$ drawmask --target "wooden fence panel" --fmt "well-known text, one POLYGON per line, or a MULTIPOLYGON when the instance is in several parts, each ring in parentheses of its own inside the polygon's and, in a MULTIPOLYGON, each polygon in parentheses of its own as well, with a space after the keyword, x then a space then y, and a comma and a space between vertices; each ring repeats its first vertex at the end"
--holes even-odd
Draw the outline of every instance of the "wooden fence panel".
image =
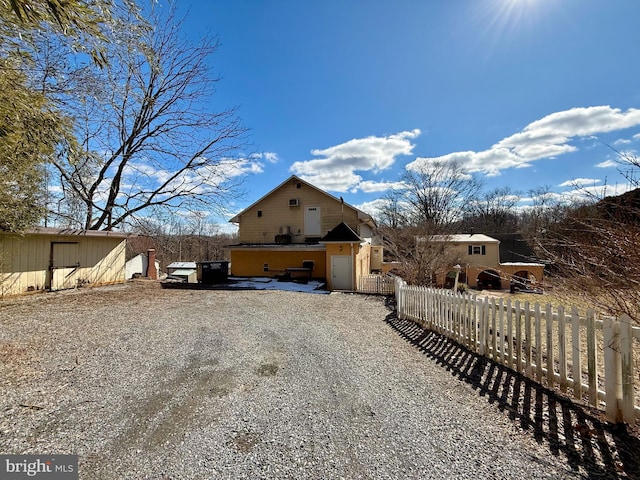
POLYGON ((590 404, 599 408, 604 403, 607 421, 623 421, 632 424, 640 417, 640 407, 636 406, 635 361, 634 352, 640 349, 634 342, 640 343, 640 328, 633 326, 631 318, 623 316, 618 319, 597 320, 593 310, 589 309, 585 317, 580 317, 576 308, 568 310, 561 305, 554 314, 551 305, 530 304, 485 298, 422 287, 409 286, 397 276, 394 283, 398 317, 411 320, 451 338, 473 351, 499 362, 541 383, 545 380, 551 389, 557 382, 562 390, 572 387, 574 398, 581 399, 586 394, 590 404), (598 349, 604 352, 604 369, 598 367, 598 349), (599 379, 603 379, 604 391, 599 388, 599 379))
POLYGON ((363 293, 386 295, 393 295, 395 291, 395 286, 396 282, 394 278, 388 275, 372 274, 368 274, 366 275, 359 275, 357 282, 357 291, 363 293))

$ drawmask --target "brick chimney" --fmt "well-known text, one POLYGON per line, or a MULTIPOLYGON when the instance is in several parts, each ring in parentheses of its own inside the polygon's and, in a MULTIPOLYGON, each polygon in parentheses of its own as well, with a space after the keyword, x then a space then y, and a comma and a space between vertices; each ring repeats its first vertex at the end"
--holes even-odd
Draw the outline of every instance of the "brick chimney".
POLYGON ((156 268, 156 264, 155 249, 148 249, 147 253, 148 261, 146 276, 150 279, 156 280, 158 275, 157 269, 156 268))

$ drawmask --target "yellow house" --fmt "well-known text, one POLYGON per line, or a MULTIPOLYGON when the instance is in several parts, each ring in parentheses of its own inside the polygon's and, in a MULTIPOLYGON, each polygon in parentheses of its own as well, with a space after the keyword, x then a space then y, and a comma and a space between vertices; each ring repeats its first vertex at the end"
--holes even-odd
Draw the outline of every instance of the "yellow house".
POLYGON ((47 290, 60 290, 85 285, 102 285, 125 282, 126 239, 130 234, 115 232, 44 228, 35 228, 22 234, 0 233, 0 296, 47 290))
MULTIPOLYGON (((306 276, 326 280, 329 290, 355 290, 357 276, 371 272, 371 242, 374 235, 375 224, 371 216, 316 187, 294 175, 289 178, 250 206, 232 218, 230 222, 238 224, 239 243, 230 247, 231 275, 244 277, 259 276, 306 276)), ((381 247, 376 247, 375 259, 382 256, 381 247)))
MULTIPOLYGON (((467 283, 470 287, 478 288, 503 289, 508 288, 513 278, 535 282, 541 282, 543 278, 544 264, 528 261, 503 261, 513 256, 513 252, 509 251, 510 246, 489 235, 470 233, 472 234, 436 235, 430 237, 430 241, 446 244, 447 254, 456 259, 460 268, 459 282, 467 283)), ((436 283, 447 287, 452 286, 455 273, 453 264, 448 271, 439 272, 436 277, 436 283)))

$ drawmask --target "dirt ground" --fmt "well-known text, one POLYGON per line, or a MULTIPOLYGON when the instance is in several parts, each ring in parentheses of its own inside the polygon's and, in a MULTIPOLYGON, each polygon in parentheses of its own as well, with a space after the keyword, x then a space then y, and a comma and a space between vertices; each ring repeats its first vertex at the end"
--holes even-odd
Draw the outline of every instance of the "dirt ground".
POLYGON ((408 322, 398 321, 382 297, 347 294, 318 294, 278 291, 164 290, 155 282, 140 281, 123 285, 20 297, 0 301, 0 453, 71 453, 79 455, 81 478, 461 478, 515 478, 526 472, 532 478, 626 478, 640 449, 628 433, 612 430, 552 394, 408 322))

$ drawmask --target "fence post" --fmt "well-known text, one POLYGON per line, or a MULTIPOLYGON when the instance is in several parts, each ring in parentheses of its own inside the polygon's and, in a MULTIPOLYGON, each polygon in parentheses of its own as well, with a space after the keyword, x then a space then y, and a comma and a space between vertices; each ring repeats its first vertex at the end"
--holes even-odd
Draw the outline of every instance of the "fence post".
POLYGON ((596 338, 595 315, 595 311, 592 309, 587 309, 587 348, 588 378, 589 404, 592 406, 597 407, 599 403, 598 398, 597 362, 596 338))
POLYGON ((473 297, 473 314, 472 312, 473 318, 473 351, 477 353, 480 351, 480 329, 479 331, 480 326, 480 322, 478 319, 478 298, 475 294, 473 297))
POLYGON ((534 306, 535 330, 535 339, 536 361, 536 380, 542 384, 542 380, 543 372, 542 373, 543 366, 542 362, 543 356, 542 338, 541 327, 541 312, 540 305, 537 301, 534 306))
POLYGON ((520 301, 516 299, 515 305, 516 339, 515 347, 516 349, 516 371, 521 373, 522 369, 522 335, 521 312, 520 301))
POLYGON ((548 303, 545 310, 546 341, 547 355, 547 381, 550 388, 553 388, 555 381, 555 361, 553 337, 553 317, 552 306, 548 303))
POLYGON ((514 363, 513 356, 513 314, 511 302, 511 299, 509 298, 506 305, 507 313, 507 337, 508 341, 507 350, 507 367, 512 368, 514 363))
POLYGON ((622 409, 623 421, 631 425, 635 425, 635 403, 634 380, 632 319, 625 314, 620 317, 619 323, 620 327, 621 365, 622 397, 622 409))
POLYGON ((477 317, 478 341, 478 352, 481 356, 485 354, 485 339, 484 328, 485 330, 484 321, 485 305, 489 300, 485 297, 484 299, 480 299, 477 310, 478 319, 477 317))
POLYGON ((615 423, 620 422, 622 418, 620 407, 622 400, 622 385, 620 343, 620 333, 619 322, 614 319, 603 319, 604 349, 605 379, 606 407, 605 412, 606 420, 615 423))
POLYGON ((491 306, 491 353, 492 353, 491 357, 496 363, 497 361, 497 310, 496 299, 492 298, 490 306, 491 306))
POLYGON ((525 310, 524 314, 525 318, 525 374, 528 378, 533 379, 532 358, 532 336, 531 313, 530 304, 527 300, 525 303, 525 310))
POLYGON ((490 312, 490 305, 488 297, 485 297, 483 308, 481 316, 482 333, 481 350, 481 354, 488 356, 489 348, 490 312))
POLYGON ((571 318, 572 328, 572 339, 573 379, 573 384, 574 398, 578 399, 582 399, 582 364, 581 360, 582 350, 580 340, 580 320, 577 308, 572 306, 571 318))
POLYGON ((560 388, 562 392, 566 392, 567 388, 567 363, 566 340, 566 323, 564 310, 564 306, 558 306, 558 336, 559 350, 558 355, 559 361, 560 383, 560 388))
POLYGON ((504 365, 505 361, 505 357, 504 326, 504 302, 503 298, 500 298, 497 305, 498 311, 497 340, 497 346, 499 354, 499 362, 504 365))

